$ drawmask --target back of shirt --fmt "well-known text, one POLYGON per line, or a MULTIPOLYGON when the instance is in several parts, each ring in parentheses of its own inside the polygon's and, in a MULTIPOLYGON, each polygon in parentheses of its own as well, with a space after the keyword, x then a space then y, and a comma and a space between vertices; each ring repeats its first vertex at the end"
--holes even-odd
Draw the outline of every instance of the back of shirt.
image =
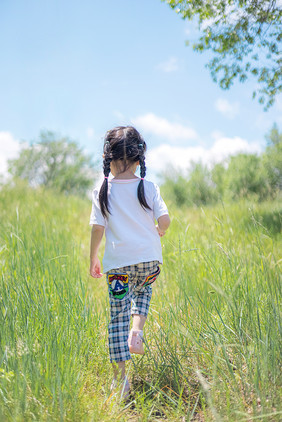
POLYGON ((162 263, 162 254, 160 237, 155 226, 155 222, 161 215, 168 214, 167 208, 160 194, 158 186, 151 182, 144 180, 144 189, 147 202, 151 209, 143 209, 139 202, 137 195, 137 188, 140 181, 140 177, 135 179, 113 179, 108 181, 109 188, 108 194, 110 213, 107 220, 102 215, 99 203, 99 189, 94 189, 92 200, 92 210, 90 220, 90 224, 97 224, 105 227, 106 243, 103 261, 103 271, 106 272, 112 269, 134 264, 156 260, 162 263))

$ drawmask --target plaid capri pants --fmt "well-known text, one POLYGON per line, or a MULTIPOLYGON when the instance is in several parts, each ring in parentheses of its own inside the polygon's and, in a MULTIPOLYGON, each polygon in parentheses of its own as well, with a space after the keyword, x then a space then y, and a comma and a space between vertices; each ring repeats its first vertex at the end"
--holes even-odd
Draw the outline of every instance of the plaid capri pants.
POLYGON ((131 355, 129 351, 128 341, 130 322, 130 315, 137 314, 147 316, 148 314, 150 302, 152 294, 152 289, 151 285, 156 279, 160 272, 159 261, 153 261, 149 262, 144 262, 111 270, 106 273, 109 294, 110 308, 110 322, 108 327, 109 337, 109 353, 111 362, 118 362, 131 359, 131 355))

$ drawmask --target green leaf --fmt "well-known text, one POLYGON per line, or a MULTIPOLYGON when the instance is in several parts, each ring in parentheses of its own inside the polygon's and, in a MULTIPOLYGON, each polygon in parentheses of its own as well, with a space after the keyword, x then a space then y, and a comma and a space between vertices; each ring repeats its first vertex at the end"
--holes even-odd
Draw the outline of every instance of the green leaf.
POLYGON ((202 0, 180 1, 167 1, 170 7, 180 13, 183 19, 192 20, 199 25, 200 34, 198 40, 192 44, 193 50, 200 53, 208 51, 214 56, 206 66, 210 69, 212 79, 223 89, 229 88, 232 84, 234 79, 238 78, 240 82, 245 82, 250 75, 260 83, 264 91, 264 97, 269 100, 265 103, 269 106, 273 104, 272 97, 278 95, 282 73, 281 52, 278 46, 282 38, 281 26, 282 22, 282 10, 277 4, 271 0, 248 2, 244 0, 233 1, 213 0, 206 1, 202 0), (237 63, 244 63, 244 70, 240 67, 237 63), (217 73, 223 73, 219 79, 217 73), (214 58, 218 59, 216 64, 214 58), (251 62, 256 62, 255 66, 251 62))

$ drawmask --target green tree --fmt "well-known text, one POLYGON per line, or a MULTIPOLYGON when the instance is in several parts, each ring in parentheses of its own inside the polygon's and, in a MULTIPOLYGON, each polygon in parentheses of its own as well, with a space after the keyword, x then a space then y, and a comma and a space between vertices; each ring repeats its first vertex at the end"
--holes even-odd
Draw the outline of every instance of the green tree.
POLYGON ((179 207, 186 205, 189 206, 194 205, 199 206, 215 202, 218 196, 214 183, 212 182, 210 172, 207 167, 200 163, 191 163, 186 178, 184 172, 172 167, 167 168, 161 175, 163 179, 162 192, 165 198, 170 200, 179 207))
POLYGON ((209 49, 213 54, 207 65, 214 81, 219 83, 221 88, 228 89, 236 77, 242 83, 252 74, 258 82, 258 89, 253 92, 253 98, 259 93, 259 102, 265 105, 265 110, 274 103, 275 96, 282 92, 282 53, 281 49, 282 33, 281 29, 282 17, 282 7, 274 0, 193 0, 189 1, 183 0, 163 0, 184 19, 197 21, 200 34, 198 41, 193 44, 193 49, 199 53, 209 49))
POLYGON ((226 172, 228 195, 233 199, 246 198, 254 194, 260 200, 266 198, 269 192, 267 177, 261 157, 260 157, 255 154, 248 154, 240 153, 235 156, 230 157, 228 168, 226 172))
POLYGON ((214 202, 217 198, 216 190, 214 185, 212 183, 211 176, 210 172, 207 167, 200 163, 192 163, 191 168, 189 172, 189 179, 187 187, 187 194, 189 202, 197 206, 204 205, 214 202))
POLYGON ((178 208, 188 203, 187 192, 187 178, 183 177, 182 172, 178 169, 171 166, 167 166, 166 170, 161 173, 160 176, 163 180, 162 187, 162 192, 166 200, 171 200, 178 208))
POLYGON ((226 191, 226 169, 223 164, 224 163, 218 163, 216 164, 215 164, 211 171, 211 179, 215 186, 216 191, 217 195, 218 198, 223 199, 226 191))
POLYGON ((272 194, 274 195, 278 192, 282 190, 282 133, 280 133, 276 124, 275 123, 270 131, 266 136, 266 139, 268 143, 265 153, 263 155, 263 160, 267 175, 272 194))
POLYGON ((79 147, 75 141, 72 141, 66 137, 61 138, 51 131, 41 131, 38 142, 33 143, 28 147, 21 150, 18 158, 9 161, 9 171, 12 176, 26 180, 31 186, 35 187, 40 185, 58 190, 60 192, 82 195, 84 196, 93 183, 96 176, 95 165, 90 156, 86 155, 79 147))

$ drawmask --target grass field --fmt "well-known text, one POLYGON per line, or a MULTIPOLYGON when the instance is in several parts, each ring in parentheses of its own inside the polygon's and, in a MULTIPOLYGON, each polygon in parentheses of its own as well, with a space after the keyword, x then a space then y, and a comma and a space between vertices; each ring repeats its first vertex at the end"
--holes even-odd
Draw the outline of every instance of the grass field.
POLYGON ((65 197, 46 191, 28 189, 24 185, 13 188, 3 188, 0 192, 0 261, 1 265, 0 304, 0 421, 248 421, 277 421, 282 419, 281 398, 281 286, 282 245, 281 224, 282 202, 255 204, 244 202, 203 208, 175 209, 170 205, 172 224, 166 236, 162 239, 164 262, 161 275, 155 284, 150 312, 145 330, 147 346, 144 357, 135 356, 128 367, 133 389, 130 403, 121 406, 110 394, 109 388, 112 377, 107 348, 108 300, 105 278, 94 280, 88 274, 90 228, 88 224, 91 206, 90 202, 73 197, 65 197))

